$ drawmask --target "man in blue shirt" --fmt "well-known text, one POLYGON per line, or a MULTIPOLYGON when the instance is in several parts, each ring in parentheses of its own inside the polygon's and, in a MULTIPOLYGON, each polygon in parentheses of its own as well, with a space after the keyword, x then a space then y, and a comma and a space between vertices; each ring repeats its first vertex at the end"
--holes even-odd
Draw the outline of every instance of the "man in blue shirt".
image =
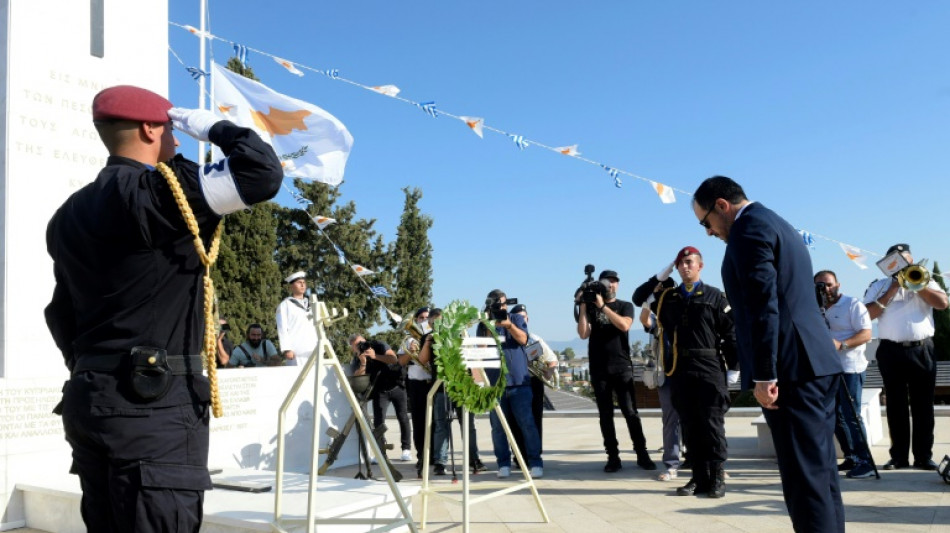
MULTIPOLYGON (((508 372, 506 377, 507 385, 504 395, 500 398, 499 403, 507 421, 515 423, 521 431, 524 438, 526 458, 532 477, 539 478, 543 476, 543 462, 541 456, 541 442, 531 409, 532 395, 527 357, 524 347, 528 340, 528 332, 527 323, 522 315, 507 313, 507 295, 502 291, 496 288, 487 295, 486 308, 494 322, 497 335, 503 341, 501 346, 508 372)), ((491 411, 490 418, 494 451, 498 465, 498 477, 503 478, 510 476, 511 458, 511 450, 507 437, 495 411, 491 411)), ((486 369, 486 375, 494 383, 501 373, 494 369, 486 369)), ((490 336, 481 324, 477 331, 477 336, 490 336)))

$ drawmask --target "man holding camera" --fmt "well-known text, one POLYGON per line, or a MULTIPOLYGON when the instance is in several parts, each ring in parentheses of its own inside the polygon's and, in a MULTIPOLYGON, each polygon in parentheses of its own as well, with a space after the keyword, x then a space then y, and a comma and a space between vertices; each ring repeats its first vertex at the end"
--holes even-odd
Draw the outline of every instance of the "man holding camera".
POLYGON ((844 386, 839 388, 836 407, 837 419, 835 434, 845 459, 838 467, 838 471, 847 471, 847 478, 868 478, 875 474, 871 464, 870 449, 856 412, 861 406, 861 396, 868 362, 865 356, 866 343, 871 339, 871 320, 865 305, 856 298, 843 295, 839 292, 840 286, 835 273, 829 270, 822 270, 815 275, 816 293, 820 307, 830 330, 844 370, 842 375, 844 386))
POLYGON ((588 353, 590 364, 590 375, 599 415, 601 432, 608 459, 603 471, 610 473, 619 471, 622 467, 619 455, 619 445, 616 435, 613 398, 614 392, 626 422, 637 456, 637 465, 646 470, 655 470, 656 466, 649 456, 640 418, 636 407, 633 365, 630 354, 629 331, 632 325, 634 312, 632 303, 618 300, 616 296, 620 278, 614 270, 604 270, 599 277, 599 283, 588 283, 575 295, 575 302, 579 304, 577 331, 581 339, 590 339, 588 353))
MULTIPOLYGON (((405 390, 401 385, 402 375, 395 352, 386 343, 374 339, 367 341, 361 334, 353 334, 347 339, 353 355, 351 367, 353 377, 369 375, 373 387, 370 397, 373 403, 373 427, 377 428, 384 424, 390 403, 403 405, 396 409, 401 432, 402 450, 408 450, 410 445, 410 434, 408 417, 406 413, 406 397, 405 390), (402 416, 398 416, 401 410, 402 416)), ((381 449, 385 450, 385 439, 380 442, 381 449)))
MULTIPOLYGON (((699 277, 704 264, 699 250, 688 245, 678 252, 675 259, 657 278, 668 276, 675 266, 683 282, 677 287, 664 289, 651 304, 651 309, 657 316, 660 329, 660 349, 667 345, 672 352, 672 358, 667 370, 673 404, 685 428, 686 442, 692 464, 692 477, 687 484, 676 491, 678 496, 705 495, 711 498, 722 498, 725 494, 725 475, 723 464, 727 457, 727 443, 725 434, 724 417, 730 403, 726 374, 727 368, 736 366, 736 345, 731 309, 723 293, 717 288, 704 284, 699 277)), ((652 278, 647 283, 656 285, 652 278)))
MULTIPOLYGON (((933 309, 942 310, 948 307, 948 296, 932 278, 922 289, 904 288, 898 280, 898 273, 891 277, 877 280, 870 285, 865 294, 864 301, 872 320, 877 319, 880 342, 876 355, 887 396, 886 414, 891 442, 890 459, 882 468, 889 470, 910 467, 908 459, 910 450, 914 455, 914 469, 935 470, 936 466, 931 457, 934 438, 934 392, 936 380, 936 368, 933 339, 934 328, 933 309), (913 421, 912 439, 908 409, 908 398, 913 421)), ((886 257, 898 252, 911 266, 914 262, 908 244, 896 244, 888 249, 886 257)))
MULTIPOLYGON (((526 459, 532 477, 539 478, 543 476, 543 464, 541 456, 541 442, 534 420, 531 407, 533 397, 530 382, 531 375, 528 368, 528 362, 525 347, 529 339, 527 324, 523 316, 519 314, 508 314, 507 305, 518 303, 513 299, 509 302, 505 293, 496 288, 487 295, 486 309, 494 323, 497 335, 503 340, 502 348, 508 373, 506 377, 507 387, 499 402, 506 420, 516 424, 524 437, 526 459)), ((499 469, 497 474, 499 478, 509 477, 511 468, 511 447, 495 410, 490 411, 493 447, 499 469)), ((485 369, 486 376, 494 383, 498 380, 500 373, 498 369, 485 369)), ((480 323, 476 333, 478 337, 490 336, 480 323)))

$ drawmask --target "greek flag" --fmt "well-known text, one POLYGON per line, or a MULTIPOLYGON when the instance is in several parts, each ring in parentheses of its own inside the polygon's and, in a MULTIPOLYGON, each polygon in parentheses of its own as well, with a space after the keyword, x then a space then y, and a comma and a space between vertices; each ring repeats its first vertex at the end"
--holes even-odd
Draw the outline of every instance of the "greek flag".
POLYGON ((313 202, 308 199, 302 195, 299 191, 293 191, 292 195, 296 203, 300 205, 302 209, 306 210, 307 207, 313 203, 313 202))
POLYGON ((237 43, 232 43, 235 55, 242 65, 246 66, 247 60, 247 46, 237 43))
POLYGON ((804 244, 809 248, 814 249, 814 239, 812 235, 808 231, 804 230, 798 230, 803 239, 804 244))
POLYGON ((341 249, 335 244, 333 244, 334 249, 336 252, 339 258, 339 264, 343 265, 346 264, 346 259, 345 255, 341 249))
POLYGON ((436 119, 438 112, 436 108, 436 104, 433 100, 429 102, 424 102, 415 104, 426 113, 436 119))
POLYGON ((329 69, 322 72, 328 77, 332 79, 338 79, 339 77, 339 70, 337 69, 329 69))
POLYGON ((618 189, 622 187, 622 181, 619 175, 619 171, 616 169, 605 165, 601 165, 615 181, 615 185, 618 189))
POLYGON ((515 144, 520 150, 524 150, 528 145, 529 143, 523 136, 519 135, 509 134, 509 136, 515 144))
POLYGON ((373 294, 378 297, 391 297, 391 295, 385 287, 381 286, 373 286, 369 288, 373 294))
POLYGON ((190 73, 194 80, 199 80, 203 76, 209 76, 209 73, 202 70, 196 67, 187 67, 186 70, 190 73))

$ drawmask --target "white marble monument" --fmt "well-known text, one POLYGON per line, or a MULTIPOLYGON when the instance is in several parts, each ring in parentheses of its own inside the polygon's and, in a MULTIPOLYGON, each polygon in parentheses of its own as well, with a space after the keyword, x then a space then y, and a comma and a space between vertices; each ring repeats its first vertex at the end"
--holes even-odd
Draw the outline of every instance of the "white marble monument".
MULTIPOLYGON (((71 460, 59 417, 51 414, 68 373, 48 331, 43 312, 53 293, 52 263, 45 250, 45 226, 57 207, 72 193, 93 180, 108 157, 91 121, 91 100, 100 89, 119 84, 135 84, 168 95, 168 0, 107 1, 0 0, 0 138, 4 152, 0 162, 0 210, 2 214, 0 295, 0 530, 27 526, 22 494, 16 490, 17 484, 34 484, 53 477, 66 477, 71 460)), ((272 444, 276 439, 276 411, 297 372, 295 368, 220 371, 226 417, 212 420, 211 467, 272 469, 272 444)), ((296 403, 297 420, 291 420, 290 442, 297 442, 298 453, 288 459, 288 470, 306 471, 309 465, 309 439, 312 415, 309 396, 302 393, 296 403)), ((340 425, 349 408, 331 398, 340 385, 328 383, 330 392, 321 426, 340 425)), ((339 459, 339 466, 355 462, 356 446, 349 446, 339 459)))

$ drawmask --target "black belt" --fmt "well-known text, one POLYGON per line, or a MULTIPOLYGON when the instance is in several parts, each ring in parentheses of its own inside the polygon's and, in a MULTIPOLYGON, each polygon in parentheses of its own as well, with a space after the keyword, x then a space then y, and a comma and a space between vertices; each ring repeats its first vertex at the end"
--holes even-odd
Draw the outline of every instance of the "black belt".
MULTIPOLYGON (((130 355, 124 354, 120 355, 85 355, 79 356, 72 370, 72 376, 84 371, 113 372, 123 368, 130 364, 130 355)), ((203 372, 202 359, 201 355, 167 355, 166 361, 170 370, 173 375, 201 374, 203 372)))
POLYGON ((924 345, 929 339, 930 338, 926 339, 913 341, 893 341, 886 339, 881 340, 882 343, 888 343, 898 345, 904 347, 916 347, 924 345))

